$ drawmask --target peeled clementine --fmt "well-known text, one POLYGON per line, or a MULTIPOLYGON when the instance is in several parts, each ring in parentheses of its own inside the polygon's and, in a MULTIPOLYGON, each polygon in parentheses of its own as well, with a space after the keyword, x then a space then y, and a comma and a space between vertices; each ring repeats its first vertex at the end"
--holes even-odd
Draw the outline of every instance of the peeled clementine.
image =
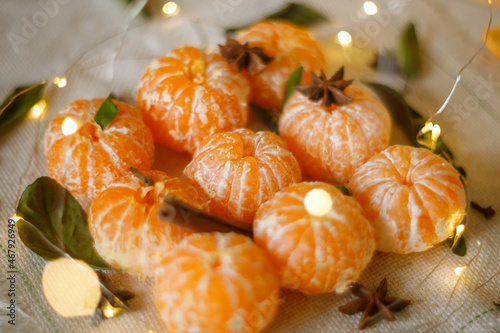
POLYGON ((275 192, 301 180, 301 172, 298 164, 293 155, 289 152, 285 142, 274 133, 262 131, 255 133, 247 129, 239 129, 232 132, 218 133, 209 137, 202 143, 184 172, 188 179, 195 183, 211 200, 210 211, 217 215, 246 222, 252 222, 255 213, 260 204, 273 196, 275 192))
POLYGON ((158 310, 170 333, 183 332, 221 333, 260 332, 275 316, 279 300, 278 296, 279 288, 277 274, 264 250, 255 245, 250 238, 234 233, 200 233, 187 237, 173 250, 166 252, 156 273, 157 278, 154 292, 158 310))
POLYGON ((164 252, 170 249, 186 236, 192 233, 188 230, 158 219, 164 196, 169 195, 201 210, 206 210, 207 199, 185 180, 168 176, 160 171, 144 172, 144 175, 152 178, 154 185, 146 185, 135 176, 123 177, 116 180, 98 195, 90 207, 89 220, 90 231, 95 241, 95 246, 102 257, 115 267, 121 268, 140 276, 152 276, 164 252))
POLYGON ((172 51, 162 58, 156 60, 149 65, 140 83, 138 93, 138 108, 142 111, 147 125, 151 128, 156 142, 167 146, 178 151, 186 151, 192 154, 200 142, 206 137, 217 132, 232 130, 246 125, 248 117, 248 101, 250 90, 249 84, 243 74, 238 73, 234 66, 228 63, 217 53, 208 54, 194 47, 182 47, 172 51))
POLYGON ((56 118, 52 120, 45 134, 45 151, 49 175, 68 189, 87 211, 91 202, 98 193, 118 177, 128 174, 131 166, 143 170, 149 170, 154 160, 154 142, 151 132, 144 123, 140 112, 128 104, 113 100, 118 108, 118 115, 103 129, 94 120, 95 115, 105 100, 101 99, 89 100, 77 100, 66 106, 56 118), (73 126, 74 133, 63 132, 63 128, 68 121, 73 126))
POLYGON ((462 220, 465 214, 466 201, 464 189, 458 173, 454 167, 443 158, 434 154, 426 149, 397 145, 389 148, 371 158, 362 166, 356 170, 348 186, 349 190, 357 201, 362 205, 365 215, 374 226, 377 249, 385 252, 407 253, 417 251, 423 251, 451 236, 455 228, 462 220))
POLYGON ((306 182, 292 185, 276 194, 273 198, 262 204, 257 212, 254 222, 254 239, 255 243, 268 251, 275 266, 280 269, 282 286, 288 288, 297 289, 305 293, 314 294, 336 291, 343 292, 359 275, 369 262, 373 254, 375 247, 372 227, 367 219, 363 216, 361 207, 353 198, 344 195, 335 187, 326 183, 316 182, 306 182), (313 215, 307 208, 306 198, 309 192, 318 189, 322 190, 331 202, 326 202, 330 208, 324 211, 321 216, 313 215))
POLYGON ((385 107, 377 100, 370 96, 364 89, 350 85, 345 90, 345 94, 355 99, 348 104, 341 106, 334 104, 326 107, 317 102, 311 101, 300 93, 295 93, 286 104, 279 122, 280 135, 286 142, 299 163, 303 172, 316 180, 329 181, 336 184, 344 184, 348 182, 355 170, 375 154, 387 147, 390 138, 391 122, 389 114, 385 107))
POLYGON ((266 21, 254 25, 238 34, 236 39, 243 44, 248 42, 250 47, 259 47, 263 49, 264 53, 274 59, 265 70, 256 75, 247 75, 252 87, 251 98, 252 103, 256 104, 264 108, 280 110, 285 88, 286 82, 291 73, 297 68, 301 66, 304 68, 304 82, 310 79, 308 72, 312 71, 318 73, 326 68, 326 61, 322 51, 318 44, 307 30, 289 23, 276 21, 266 21))

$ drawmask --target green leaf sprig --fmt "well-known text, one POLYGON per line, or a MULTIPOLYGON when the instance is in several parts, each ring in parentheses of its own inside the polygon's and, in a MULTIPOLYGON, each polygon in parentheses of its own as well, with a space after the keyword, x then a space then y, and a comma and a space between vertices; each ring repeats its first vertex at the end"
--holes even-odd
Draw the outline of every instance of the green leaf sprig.
POLYGON ((301 67, 296 68, 291 74, 287 80, 285 87, 283 100, 282 103, 281 109, 282 111, 286 103, 289 99, 295 92, 296 91, 295 87, 300 84, 302 77, 303 69, 302 65, 301 67))
POLYGON ((285 85, 284 92, 284 96, 282 102, 281 110, 268 110, 259 106, 254 104, 250 104, 250 107, 255 114, 263 123, 268 124, 270 130, 273 132, 278 134, 278 127, 279 117, 286 103, 295 91, 295 86, 299 85, 302 77, 303 68, 302 66, 295 69, 289 76, 285 85))
POLYGON ((413 78, 417 76, 421 71, 421 63, 420 48, 415 27, 413 23, 410 22, 403 30, 400 36, 398 45, 397 54, 396 53, 398 64, 404 77, 408 80, 413 78))
MULTIPOLYGON (((263 20, 276 20, 287 21, 299 26, 308 27, 312 26, 319 23, 325 22, 329 20, 326 16, 311 8, 305 5, 292 2, 282 9, 264 18, 263 20)), ((253 24, 245 25, 245 26, 230 28, 226 30, 226 34, 231 34, 239 30, 244 29, 248 27, 253 24)))
POLYGON ((96 114, 94 118, 95 122, 100 125, 101 129, 104 130, 111 121, 115 119, 115 118, 118 113, 118 107, 113 102, 111 98, 111 96, 109 96, 104 102, 99 109, 96 114))
POLYGON ((3 133, 13 125, 19 121, 29 112, 32 107, 42 99, 43 93, 46 83, 40 83, 35 85, 26 87, 21 87, 17 88, 5 99, 0 107, 0 133, 3 133))
POLYGON ((66 254, 73 258, 83 260, 94 268, 109 269, 110 267, 94 248, 94 243, 88 227, 87 215, 78 202, 66 189, 50 177, 41 177, 27 187, 21 196, 17 208, 16 213, 19 218, 16 223, 20 237, 24 244, 34 252, 45 259, 50 260, 58 258, 66 254))

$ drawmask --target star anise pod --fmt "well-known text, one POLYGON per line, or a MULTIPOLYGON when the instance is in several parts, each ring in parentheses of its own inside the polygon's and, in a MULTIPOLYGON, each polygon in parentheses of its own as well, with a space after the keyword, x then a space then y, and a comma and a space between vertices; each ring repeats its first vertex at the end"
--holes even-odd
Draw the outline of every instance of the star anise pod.
POLYGON ((240 72, 244 69, 250 74, 254 75, 258 74, 267 68, 267 65, 275 59, 264 53, 263 49, 259 47, 250 47, 247 42, 242 45, 236 39, 226 38, 226 45, 218 45, 221 55, 228 61, 235 64, 240 72))
POLYGON ((400 311, 410 304, 410 300, 406 300, 395 297, 386 296, 388 291, 387 286, 387 280, 385 277, 380 283, 375 292, 373 292, 362 285, 358 283, 354 283, 351 287, 351 292, 359 298, 344 305, 338 308, 340 312, 351 315, 363 311, 363 313, 358 326, 359 330, 365 328, 368 323, 370 317, 378 313, 388 321, 394 321, 395 318, 392 312, 400 311))
POLYGON ((309 100, 317 102, 322 100, 322 106, 328 107, 332 104, 343 105, 347 104, 354 99, 344 93, 345 88, 351 84, 353 80, 343 80, 344 72, 344 68, 343 66, 329 79, 327 79, 325 73, 321 72, 319 77, 312 72, 312 84, 305 84, 294 87, 296 90, 302 94, 308 97, 309 100))

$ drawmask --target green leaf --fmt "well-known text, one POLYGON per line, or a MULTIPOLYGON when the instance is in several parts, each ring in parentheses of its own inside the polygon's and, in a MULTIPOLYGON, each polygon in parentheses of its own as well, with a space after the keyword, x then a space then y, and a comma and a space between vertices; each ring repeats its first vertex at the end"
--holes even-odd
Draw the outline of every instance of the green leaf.
POLYGON ((403 75, 406 79, 410 79, 416 77, 420 73, 421 69, 421 64, 420 51, 419 44, 416 32, 415 27, 413 23, 409 23, 402 32, 400 36, 399 41, 397 52, 397 57, 398 63, 403 75))
POLYGON ((295 91, 295 86, 299 85, 302 77, 303 68, 302 66, 295 69, 288 78, 286 84, 284 92, 284 95, 282 103, 281 110, 283 110, 283 108, 288 100, 293 94, 295 91))
MULTIPOLYGON (((382 84, 371 82, 362 82, 372 89, 377 95, 390 112, 392 119, 404 132, 407 136, 410 142, 414 142, 416 134, 411 109, 402 95, 392 88, 382 84)), ((419 117, 423 119, 419 114, 415 112, 415 117, 419 117)))
POLYGON ((494 301, 492 301, 493 305, 498 308, 500 308, 500 302, 498 303, 494 301))
POLYGON ((341 191, 344 195, 350 196, 349 190, 344 186, 342 185, 335 185, 335 187, 341 191))
POLYGON ((99 109, 96 114, 94 118, 95 122, 101 126, 99 127, 101 127, 103 131, 109 123, 115 118, 118 113, 118 108, 112 101, 110 95, 104 102, 99 109))
POLYGON ((67 254, 72 257, 83 261, 96 268, 109 268, 110 266, 102 259, 93 246, 93 240, 88 228, 87 215, 78 202, 68 191, 53 179, 48 177, 40 177, 25 189, 19 201, 16 213, 20 218, 16 223, 20 237, 24 244, 34 252, 46 259, 51 260, 67 254))
POLYGON ((268 126, 269 130, 277 134, 278 134, 278 117, 272 115, 271 112, 259 106, 254 104, 250 104, 251 109, 262 122, 268 126))
MULTIPOLYGON (((294 3, 292 2, 282 9, 277 12, 266 17, 261 20, 282 20, 290 22, 295 24, 299 26, 308 27, 312 26, 319 23, 325 22, 329 20, 326 16, 311 8, 307 6, 300 4, 294 3)), ((240 27, 230 28, 226 30, 226 34, 230 34, 242 29, 249 27, 251 24, 243 26, 240 27)))
POLYGON ((27 87, 21 87, 17 88, 5 99, 0 107, 0 110, 4 110, 0 114, 0 133, 4 133, 14 124, 20 120, 29 112, 32 107, 42 99, 43 92, 46 85, 45 83, 39 84, 27 87))
POLYGON ((456 230, 455 230, 452 237, 447 239, 447 243, 452 250, 453 253, 459 256, 465 256, 467 251, 467 248, 464 236, 462 235, 458 241, 458 242, 455 247, 453 247, 453 243, 455 238, 456 232, 456 230))

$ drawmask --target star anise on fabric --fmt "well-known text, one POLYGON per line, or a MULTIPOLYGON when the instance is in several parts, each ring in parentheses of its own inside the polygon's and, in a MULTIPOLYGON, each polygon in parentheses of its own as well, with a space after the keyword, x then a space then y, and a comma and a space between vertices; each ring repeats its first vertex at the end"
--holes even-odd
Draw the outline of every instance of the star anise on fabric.
POLYGON ((247 42, 244 44, 240 44, 236 39, 226 38, 226 45, 218 45, 221 54, 227 61, 235 64, 240 72, 244 69, 250 74, 254 75, 258 74, 265 70, 270 62, 274 60, 274 58, 267 55, 261 47, 250 47, 247 42))
POLYGON ((321 72, 319 77, 311 71, 312 79, 312 83, 296 86, 295 89, 302 94, 308 97, 309 100, 316 102, 322 100, 322 105, 329 108, 332 104, 343 105, 350 103, 353 99, 344 93, 345 88, 351 84, 353 80, 343 80, 344 72, 344 68, 343 66, 329 79, 327 79, 325 73, 321 72))
POLYGON ((352 315, 364 311, 358 326, 359 329, 364 329, 368 323, 370 317, 379 314, 388 321, 394 321, 396 317, 391 313, 402 310, 410 304, 410 300, 400 299, 396 297, 386 296, 388 291, 387 286, 388 283, 385 277, 374 292, 358 283, 354 283, 351 287, 351 292, 359 298, 344 305, 338 308, 341 313, 352 315))

